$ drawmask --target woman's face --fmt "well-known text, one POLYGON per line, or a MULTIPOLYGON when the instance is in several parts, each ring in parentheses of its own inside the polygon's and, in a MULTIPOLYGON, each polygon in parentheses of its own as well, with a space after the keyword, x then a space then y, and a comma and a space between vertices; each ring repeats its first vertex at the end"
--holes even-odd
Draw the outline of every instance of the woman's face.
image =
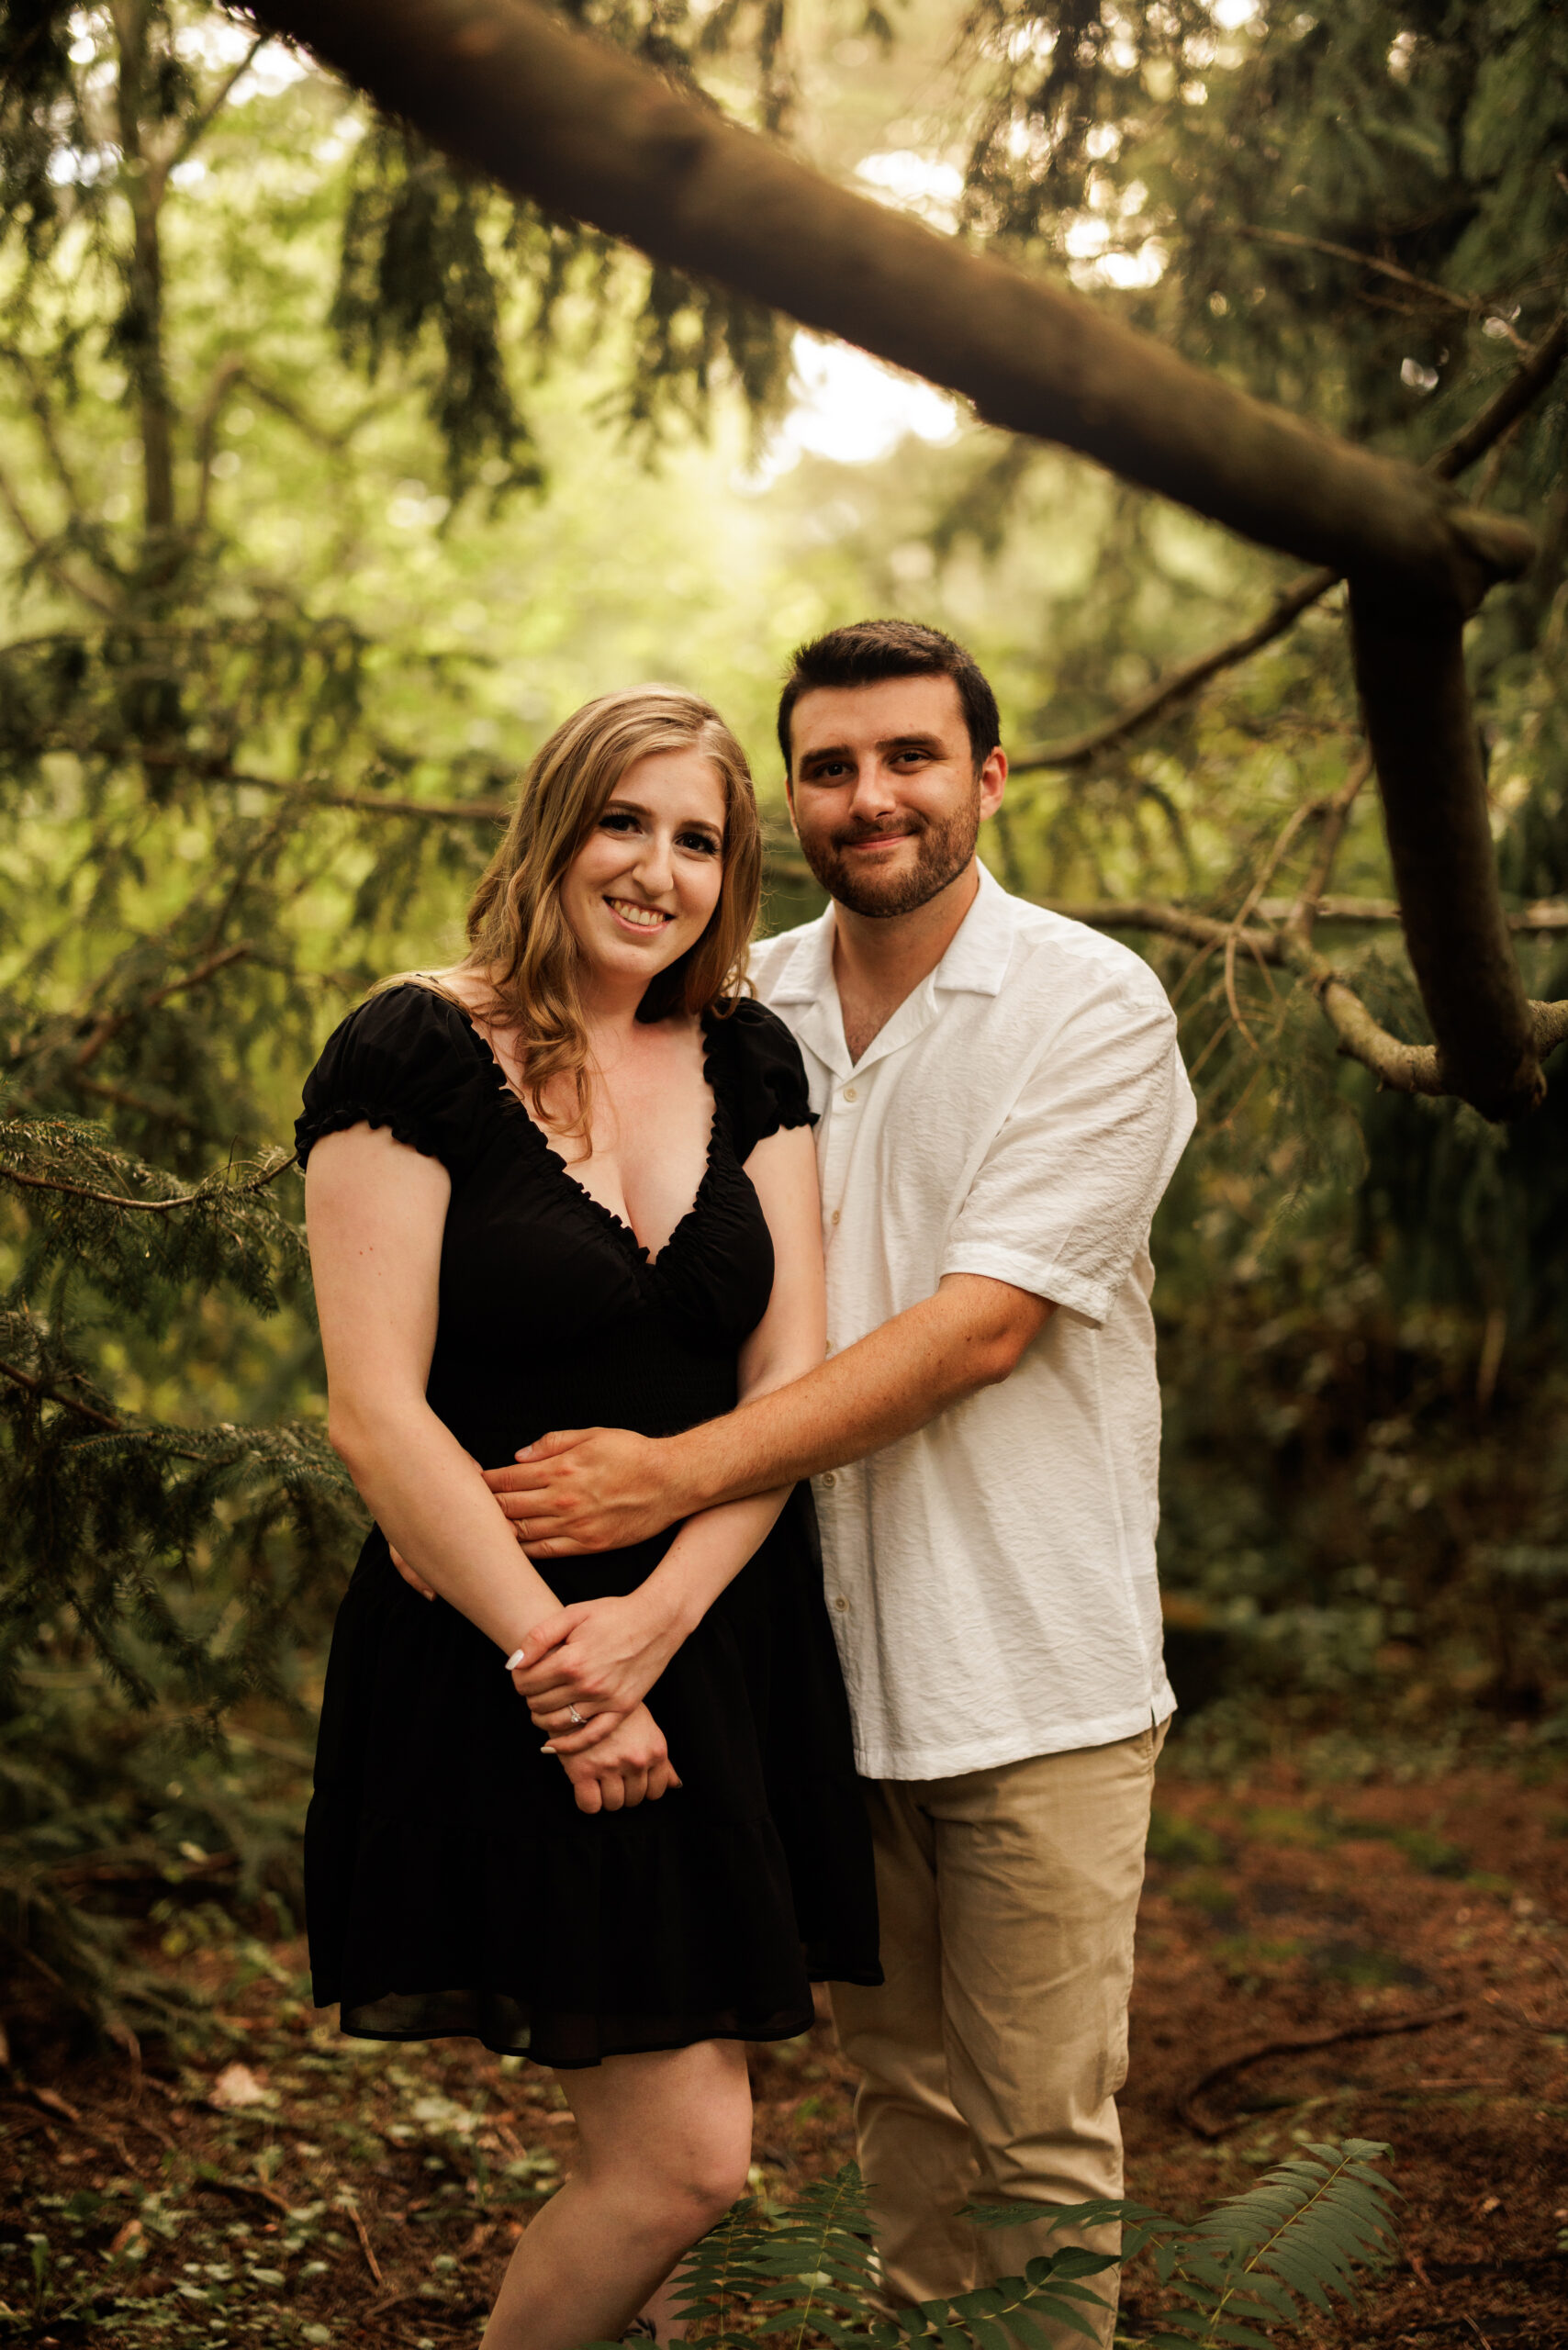
POLYGON ((645 984, 700 939, 717 904, 722 881, 725 802, 722 782, 711 761, 696 748, 649 755, 630 766, 567 870, 561 890, 561 906, 591 971, 604 978, 645 984))

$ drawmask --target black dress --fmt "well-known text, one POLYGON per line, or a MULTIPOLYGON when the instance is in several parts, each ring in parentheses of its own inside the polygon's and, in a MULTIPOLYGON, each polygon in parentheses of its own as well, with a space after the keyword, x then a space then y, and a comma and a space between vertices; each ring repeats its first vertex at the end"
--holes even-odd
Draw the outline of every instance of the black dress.
MULTIPOLYGON (((809 1488, 799 1486, 764 1544, 684 1643, 647 1696, 684 1787, 621 1813, 582 1814, 487 1637, 445 1601, 426 1602, 398 1577, 379 1528, 367 1537, 333 1631, 305 1842, 308 1910, 315 2000, 340 2003, 345 2032, 386 2040, 462 2033, 560 2067, 716 2038, 790 2038, 812 2021, 811 1978, 879 1983, 873 1870, 846 1706, 825 1604, 809 1488)), ((734 1407, 738 1348, 767 1306, 774 1270, 771 1237, 744 1163, 757 1140, 811 1118, 798 1048, 777 1017, 749 1000, 705 1022, 707 1075, 716 1102, 706 1170, 694 1203, 656 1259, 570 1175, 463 1011, 412 982, 375 995, 335 1031, 305 1088, 299 1159, 322 1135, 366 1121, 445 1164, 453 1180, 441 1259, 438 1334, 426 1393, 433 1409, 482 1466, 498 1466, 547 1429, 603 1425, 667 1435, 734 1407)), ((671 1540, 667 1534, 624 1550, 543 1564, 562 1603, 633 1589, 671 1540)))

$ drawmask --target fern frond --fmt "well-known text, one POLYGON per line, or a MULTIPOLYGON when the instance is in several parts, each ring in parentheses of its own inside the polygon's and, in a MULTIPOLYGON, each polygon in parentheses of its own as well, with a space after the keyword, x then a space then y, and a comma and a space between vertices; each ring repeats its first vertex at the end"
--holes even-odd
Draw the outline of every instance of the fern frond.
POLYGON ((1044 2220, 1054 2229, 1117 2226, 1123 2231, 1121 2255, 1070 2245, 1030 2259, 1018 2276, 885 2316, 874 2315, 876 2270, 865 2188, 853 2164, 810 2187, 784 2211, 742 2203, 688 2255, 675 2297, 691 2336, 716 2350, 749 2350, 761 2342, 803 2350, 809 2340, 846 2350, 1049 2350, 1064 2333, 1095 2340, 1109 2300, 1088 2281, 1149 2249, 1160 2281, 1181 2287, 1183 2298, 1142 2341, 1145 2350, 1271 2350, 1269 2329, 1297 2322, 1300 2300, 1321 2311, 1352 2291, 1354 2269, 1384 2260, 1390 2249, 1389 2181, 1372 2165, 1388 2150, 1369 2141, 1311 2146, 1192 2227, 1137 2202, 1109 2200, 1048 2208, 1014 2202, 969 2205, 963 2215, 974 2224, 1000 2229, 1044 2220))
POLYGON ((1258 2327, 1297 2322, 1301 2299, 1321 2312, 1330 2310, 1332 2297, 1353 2298, 1355 2269, 1383 2265, 1391 2255, 1393 2237, 1389 2203, 1396 2190, 1373 2165, 1390 2150, 1379 2142, 1313 2143, 1250 2188, 1219 2205, 1185 2235, 1168 2239, 1156 2250, 1155 2266, 1162 2282, 1176 2282, 1187 2288, 1188 2306, 1166 2315, 1153 2346, 1166 2339, 1207 2350, 1229 2344, 1237 2350, 1265 2350, 1258 2327))

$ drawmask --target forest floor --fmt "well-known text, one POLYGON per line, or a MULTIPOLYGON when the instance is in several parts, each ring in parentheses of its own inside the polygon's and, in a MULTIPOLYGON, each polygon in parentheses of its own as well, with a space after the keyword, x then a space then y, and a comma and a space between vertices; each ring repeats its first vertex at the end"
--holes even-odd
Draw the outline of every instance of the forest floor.
MULTIPOLYGON (((1481 1769, 1435 1780, 1305 1789, 1283 1774, 1221 1785, 1170 1777, 1161 1784, 1142 1920, 1128 2088, 1123 2098, 1129 2195, 1190 2216, 1313 2138, 1355 2135, 1390 2142, 1400 2195, 1400 2257, 1352 2316, 1310 2328, 1308 2342, 1387 2350, 1568 2350, 1568 1791, 1481 1769), (1256 2059, 1194 2096, 1212 2068, 1280 2042, 1332 2032, 1333 2042, 1256 2059)), ((0 2337, 36 2345, 337 2344, 355 2350, 439 2350, 475 2339, 510 2246, 572 2162, 575 2128, 551 2076, 465 2042, 393 2046, 345 2042, 308 2006, 300 1943, 255 1942, 199 1906, 166 1914, 151 1952, 211 2003, 206 2021, 128 2057, 74 2051, 39 2018, 13 2017, 13 2069, 0 2076, 0 2337)), ((825 2022, 801 2042, 754 2052, 756 2188, 778 2199, 851 2156, 850 2079, 825 2022)), ((1136 2270, 1124 2290, 1127 2321, 1153 2314, 1136 2270)))

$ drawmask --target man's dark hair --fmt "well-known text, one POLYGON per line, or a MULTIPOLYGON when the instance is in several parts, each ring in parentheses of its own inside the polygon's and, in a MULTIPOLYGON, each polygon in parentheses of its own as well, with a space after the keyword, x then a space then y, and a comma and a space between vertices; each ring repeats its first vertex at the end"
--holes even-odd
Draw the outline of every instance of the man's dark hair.
POLYGON ((780 696, 778 717, 778 734, 787 774, 791 771, 791 718, 794 706, 803 693, 817 688, 858 687, 906 676, 946 676, 953 680, 961 703, 977 775, 1000 739, 1000 717, 994 693, 971 654, 940 631, 912 621, 888 619, 862 621, 835 629, 797 649, 780 696))

